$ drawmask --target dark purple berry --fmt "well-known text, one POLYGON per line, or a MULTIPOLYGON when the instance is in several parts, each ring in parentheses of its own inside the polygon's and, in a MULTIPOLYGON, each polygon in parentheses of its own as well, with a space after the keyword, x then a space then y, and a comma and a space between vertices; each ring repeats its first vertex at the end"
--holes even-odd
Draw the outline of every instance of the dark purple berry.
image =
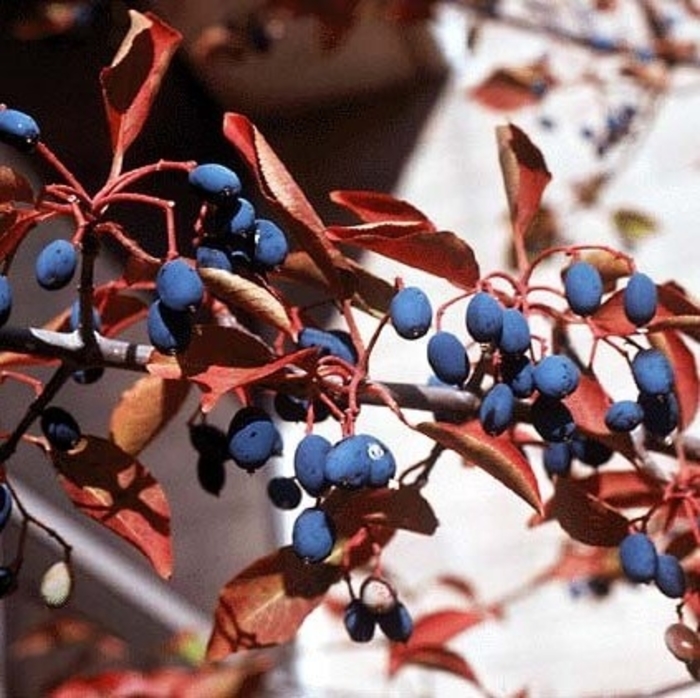
POLYGON ((4 483, 0 483, 0 534, 9 521, 12 510, 12 496, 8 486, 4 483))
POLYGON ((280 476, 272 478, 268 483, 267 490, 268 496, 273 505, 278 508, 284 510, 293 510, 300 504, 302 496, 302 492, 299 486, 293 478, 280 476))
POLYGON ((571 413, 567 406, 559 400, 539 395, 531 405, 531 417, 534 428, 545 441, 556 442, 567 441, 573 436, 576 427, 571 413))
POLYGON ((375 615, 358 599, 353 599, 346 607, 343 616, 343 623, 349 637, 355 642, 363 643, 371 641, 374 635, 376 623, 375 615))
POLYGON ((404 643, 408 641, 413 631, 413 622, 410 613, 403 603, 399 601, 390 611, 382 614, 376 614, 377 621, 384 635, 391 641, 404 643))
POLYGON ((678 401, 674 393, 669 393, 665 395, 651 395, 644 393, 640 393, 638 400, 644 414, 642 422, 645 429, 651 434, 661 437, 667 436, 676 429, 679 423, 680 414, 678 401))

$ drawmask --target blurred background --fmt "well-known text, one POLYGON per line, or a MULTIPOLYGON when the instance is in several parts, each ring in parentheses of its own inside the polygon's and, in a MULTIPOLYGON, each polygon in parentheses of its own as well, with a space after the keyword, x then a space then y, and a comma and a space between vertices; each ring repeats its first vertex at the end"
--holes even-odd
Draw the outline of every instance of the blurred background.
MULTIPOLYGON (((109 171, 110 152, 98 80, 100 68, 110 63, 128 26, 128 9, 153 10, 183 33, 184 41, 165 80, 150 121, 128 156, 128 167, 160 158, 222 162, 240 171, 249 193, 253 186, 221 132, 222 113, 233 110, 251 116, 327 222, 346 222, 348 217, 328 200, 329 190, 362 189, 390 192, 416 205, 442 229, 457 232, 473 246, 484 273, 510 264, 504 195, 493 129, 510 121, 526 131, 542 151, 553 176, 541 220, 529 242, 533 249, 555 243, 603 243, 634 253, 639 267, 660 282, 673 279, 696 294, 700 253, 693 234, 700 212, 697 193, 700 138, 692 116, 700 113, 700 72, 695 51, 700 25, 693 2, 497 2, 276 2, 272 1, 34 2, 5 0, 0 7, 0 101, 36 116, 45 140, 92 191, 109 171)), ((385 646, 351 647, 333 610, 318 609, 306 623, 295 646, 272 653, 277 668, 253 694, 308 697, 375 696, 513 696, 524 688, 532 698, 692 695, 684 669, 663 647, 663 631, 675 618, 672 605, 651 589, 563 580, 521 595, 522 587, 557 560, 564 539, 556 524, 528 530, 528 507, 483 473, 446 456, 425 491, 441 524, 435 537, 400 534, 386 553, 386 566, 415 614, 465 602, 455 588, 435 583, 441 575, 469 584, 485 603, 513 597, 505 616, 457 636, 451 646, 468 661, 484 688, 449 674, 410 667, 389 679, 385 646)), ((161 583, 135 552, 72 512, 42 454, 25 446, 9 466, 12 479, 31 513, 48 521, 75 547, 76 594, 66 609, 51 612, 42 605, 36 582, 58 553, 46 536, 29 541, 20 591, 0 603, 4 674, 0 690, 10 697, 37 697, 70 673, 126 665, 146 668, 195 657, 208 633, 219 589, 242 568, 288 539, 291 517, 274 513, 265 496, 268 473, 253 477, 230 471, 218 498, 200 488, 186 428, 179 422, 170 426, 141 457, 163 486, 172 504, 176 567, 171 583, 161 583)), ((39 326, 72 302, 71 291, 37 295, 32 273, 33 257, 47 238, 71 233, 61 227, 36 231, 16 264, 28 272, 18 284, 12 322, 39 326)), ((88 433, 107 434, 111 409, 134 377, 118 375, 89 386, 71 386, 61 398, 88 433)), ((371 369, 376 379, 424 383, 429 375, 422 339, 409 346, 384 334, 371 369)), ((428 441, 407 433, 386 413, 367 407, 359 424, 381 424, 382 438, 410 463, 426 455, 428 441)), ((198 205, 179 178, 154 182, 152 192, 177 199, 176 222, 186 245, 198 205)), ((420 285, 436 300, 454 293, 446 284, 367 255, 361 262, 378 274, 420 285)), ((144 241, 161 220, 143 211, 120 213, 126 227, 144 241)), ((1 159, 30 174, 35 187, 51 173, 5 149, 1 159)), ((19 529, 10 525, 0 540, 6 560, 15 548, 19 529)), ((27 398, 8 399, 2 422, 10 425, 27 398)), ((289 455, 303 432, 301 425, 285 428, 285 452, 289 455)), ((623 376, 610 375, 610 391, 622 395, 629 387, 623 376)), ((106 279, 120 261, 116 249, 100 271, 106 279)), ((275 471, 290 474, 289 458, 282 458, 275 471)), ((223 405, 216 412, 222 426, 230 419, 223 405)), ((461 332, 459 316, 445 319, 461 332)), ((552 487, 541 475, 543 493, 552 487)))

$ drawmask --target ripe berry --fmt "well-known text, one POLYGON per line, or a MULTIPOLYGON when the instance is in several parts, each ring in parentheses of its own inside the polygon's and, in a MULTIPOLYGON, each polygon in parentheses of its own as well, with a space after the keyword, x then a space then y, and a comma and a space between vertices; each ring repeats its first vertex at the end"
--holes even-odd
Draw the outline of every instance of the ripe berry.
POLYGON ((0 275, 0 326, 5 325, 11 313, 13 300, 12 291, 8 278, 4 275, 0 275))
POLYGON ((318 347, 321 351, 321 356, 331 355, 335 356, 351 364, 355 364, 357 360, 357 355, 351 342, 348 335, 345 333, 321 330, 316 328, 306 327, 299 332, 298 339, 298 344, 299 348, 305 348, 318 347))
POLYGON ((413 630, 413 622, 410 613, 403 603, 398 602, 391 610, 386 613, 376 615, 377 621, 384 634, 389 640, 397 642, 407 642, 411 635, 413 630))
POLYGON ((580 372, 577 366, 568 356, 560 354, 555 354, 544 357, 534 368, 533 378, 535 386, 540 393, 548 397, 560 399, 572 393, 578 386, 580 379, 580 372))
POLYGON ((325 477, 325 462, 332 445, 325 437, 315 434, 307 434, 298 444, 294 454, 294 469, 298 482, 309 495, 316 497, 323 493, 329 485, 325 477))
POLYGON ((226 251, 209 242, 208 244, 198 246, 196 252, 196 262, 198 268, 205 268, 220 269, 226 271, 231 272, 233 268, 230 258, 226 251))
POLYGON ((77 422, 69 412, 57 406, 49 406, 43 410, 40 420, 40 426, 44 435, 52 447, 59 451, 67 451, 75 447, 81 439, 81 431, 77 422))
POLYGON ((0 599, 7 597, 17 589, 17 578, 14 570, 6 566, 0 566, 0 599))
POLYGON ((335 544, 335 532, 333 522, 325 511, 317 507, 310 507, 302 511, 294 521, 292 533, 292 547, 295 553, 305 561, 313 563, 321 562, 330 555, 335 544))
POLYGON ((472 298, 467 308, 466 315, 466 326, 469 333, 476 342, 487 343, 497 340, 501 333, 503 321, 503 306, 495 297, 486 292, 478 292, 472 298))
POLYGON ((212 203, 219 204, 230 203, 241 191, 241 182, 235 172, 220 164, 212 163, 200 165, 191 170, 188 176, 189 184, 206 200, 212 203))
POLYGON ((78 258, 75 246, 67 240, 57 239, 48 243, 38 255, 35 265, 35 273, 38 284, 48 290, 57 290, 63 288, 72 280, 77 266, 78 258))
POLYGON ((12 511, 12 496, 8 486, 4 483, 0 483, 0 533, 4 529, 8 522, 12 511))
POLYGON ((199 307, 202 301, 204 293, 204 285, 199 275, 194 268, 182 259, 178 258, 165 262, 159 270, 156 279, 156 290, 162 303, 172 310, 181 311, 199 307))
POLYGON ((439 331, 431 336, 427 348, 427 355, 428 361, 437 378, 449 385, 462 385, 469 375, 470 368, 469 359, 462 343, 456 335, 445 331, 439 331))
POLYGON ((611 404, 607 410, 604 418, 606 426, 610 431, 617 432, 627 432, 632 430, 642 423, 644 416, 644 412, 642 407, 639 403, 632 400, 620 400, 611 404))
POLYGON ((479 420, 485 432, 491 435, 497 435, 503 433, 512 422, 514 414, 515 402, 514 396, 510 387, 504 383, 497 383, 487 392, 482 401, 479 410, 479 420))
POLYGON ((674 381, 673 369, 667 357, 660 351, 656 349, 646 349, 638 352, 632 361, 631 366, 633 377, 639 390, 650 395, 659 395, 668 394, 672 389, 674 381))
POLYGON ((185 350, 191 341, 192 331, 192 321, 190 313, 186 311, 176 311, 163 304, 161 300, 156 300, 149 308, 147 319, 147 329, 150 342, 160 352, 164 354, 175 354, 185 350))
POLYGON ((273 269, 281 265, 285 260, 289 251, 289 247, 287 239, 283 231, 272 221, 265 219, 258 219, 255 224, 255 241, 253 255, 252 259, 253 263, 264 270, 268 270, 273 269))
POLYGON ((569 442, 560 441, 546 444, 543 453, 543 464, 546 471, 550 476, 558 475, 559 476, 565 476, 570 472, 572 457, 571 448, 569 442))
POLYGON ((669 393, 665 395, 651 395, 644 393, 640 393, 638 401, 642 408, 644 415, 642 422, 645 429, 651 434, 662 437, 668 436, 678 426, 680 415, 678 401, 674 393, 669 393))
POLYGON ((565 273, 564 281, 565 297, 571 309, 578 315, 587 316, 595 312, 600 306, 603 293, 603 282, 597 267, 585 261, 577 261, 570 265, 565 273))
POLYGON ((233 205, 231 215, 227 225, 229 236, 239 236, 244 235, 252 231, 255 225, 256 219, 255 207, 246 199, 242 198, 238 198, 233 205))
POLYGON ((32 151, 40 139, 40 130, 36 121, 31 117, 25 113, 17 110, 7 108, 0 110, 0 141, 6 144, 14 147, 23 152, 28 152, 32 151))
POLYGON ((658 588, 662 593, 670 598, 682 598, 686 590, 686 580, 685 573, 678 559, 674 556, 670 554, 658 554, 656 574, 654 579, 658 588))
POLYGON ((579 434, 575 434, 570 443, 572 454, 573 457, 590 466, 597 467, 609 461, 613 454, 612 449, 605 444, 589 437, 579 434))
POLYGON ((385 486, 395 473, 396 465, 392 454, 379 440, 372 436, 365 434, 357 434, 346 437, 335 444, 327 454, 324 472, 326 481, 334 485, 353 488, 367 485, 376 486, 385 486))
POLYGON ((563 402, 540 394, 531 405, 531 417, 534 428, 545 441, 559 442, 568 440, 574 435, 575 425, 571 412, 563 402))
MULTIPOLYGON (((80 303, 77 299, 71 306, 69 320, 69 326, 71 331, 75 331, 80 325, 80 303)), ((94 306, 92 309, 92 323, 94 331, 100 332, 102 328, 102 320, 99 312, 94 306)))
POLYGON ((650 277, 640 272, 635 272, 629 279, 623 294, 623 306, 626 317, 636 326, 646 325, 655 315, 658 301, 658 293, 656 285, 650 277))
POLYGON ((265 411, 257 407, 247 406, 238 410, 231 420, 227 434, 229 455, 239 467, 251 472, 261 467, 273 456, 281 453, 282 445, 281 437, 273 421, 265 411))
POLYGON ((394 296, 390 304, 389 312, 393 326, 398 334, 402 337, 410 340, 418 338, 426 334, 430 327, 432 320, 432 307, 426 294, 420 289, 416 287, 405 287, 394 296))
POLYGON ((620 544, 619 549, 619 557, 622 570, 626 577, 633 582, 644 583, 652 581, 655 577, 658 565, 658 556, 654 544, 646 534, 639 532, 627 534, 620 544))
POLYGON ((274 506, 280 509, 287 510, 293 510, 300 504, 302 496, 301 489, 292 477, 273 477, 268 483, 267 492, 269 498, 274 506))
POLYGON ((533 392, 535 387, 534 378, 534 366, 528 357, 523 354, 504 354, 502 358, 500 369, 503 382, 510 386, 515 396, 519 398, 528 398, 533 392))
POLYGON ((353 641, 362 643, 371 641, 374 635, 376 623, 375 615, 358 599, 354 599, 346 606, 343 617, 343 623, 348 635, 353 641))
POLYGON ((498 345, 501 351, 507 353, 519 354, 524 352, 529 349, 531 337, 528 323, 526 318, 520 310, 513 308, 508 308, 503 311, 503 320, 502 329, 498 341, 498 345))

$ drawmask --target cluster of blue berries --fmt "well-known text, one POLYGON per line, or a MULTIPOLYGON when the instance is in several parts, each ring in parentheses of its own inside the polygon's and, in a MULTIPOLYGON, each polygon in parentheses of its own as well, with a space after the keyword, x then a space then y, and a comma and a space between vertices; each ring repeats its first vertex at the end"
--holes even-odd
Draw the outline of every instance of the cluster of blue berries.
POLYGON ((645 532, 634 532, 627 535, 621 542, 619 548, 619 559, 622 571, 627 579, 634 583, 647 583, 654 582, 659 590, 669 598, 678 599, 684 596, 686 589, 686 578, 685 573, 677 557, 668 553, 658 553, 653 541, 645 532))

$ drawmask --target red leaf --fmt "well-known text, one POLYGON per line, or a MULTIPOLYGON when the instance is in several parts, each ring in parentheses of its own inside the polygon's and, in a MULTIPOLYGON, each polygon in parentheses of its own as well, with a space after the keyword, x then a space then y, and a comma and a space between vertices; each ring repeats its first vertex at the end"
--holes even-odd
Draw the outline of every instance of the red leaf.
POLYGON ((370 191, 356 190, 337 190, 330 193, 331 200, 336 203, 355 213, 364 223, 393 222, 422 222, 431 232, 436 232, 436 228, 423 213, 407 202, 398 199, 388 194, 370 191))
POLYGON ((439 422, 425 422, 417 425, 417 430, 446 447, 457 452, 468 462, 481 468, 500 481, 539 512, 543 507, 536 479, 528 461, 524 454, 510 440, 507 435, 495 437, 486 434, 476 420, 458 425, 439 422))
POLYGON ((239 114, 227 113, 224 118, 224 135, 234 145, 256 177, 259 189, 278 215, 286 221, 288 228, 301 248, 306 251, 318 267, 331 289, 340 297, 351 296, 354 286, 353 275, 347 262, 326 236, 324 224, 302 191, 261 133, 247 118, 239 114))
POLYGON ((32 209, 16 209, 9 205, 1 205, 0 210, 0 261, 13 255, 29 231, 38 224, 54 216, 55 212, 42 212, 32 209))
POLYGON ((607 547, 617 546, 628 532, 628 520, 618 512, 591 495, 581 483, 569 477, 561 477, 556 480, 554 497, 548 505, 552 515, 572 538, 588 545, 607 547))
POLYGON ((619 569, 617 550, 613 548, 608 548, 589 546, 569 540, 564 542, 559 558, 550 569, 547 575, 548 579, 571 580, 582 578, 601 576, 608 576, 616 574, 619 569))
POLYGON ((700 342, 700 307, 687 293, 683 288, 673 282, 670 282, 657 286, 659 297, 659 306, 662 310, 649 325, 650 330, 663 329, 662 323, 670 323, 677 322, 676 328, 682 331, 695 340, 700 342))
POLYGON ((341 568, 326 564, 304 564, 289 546, 274 553, 255 562, 231 580, 220 592, 218 604, 214 617, 214 627, 208 643, 207 656, 208 660, 217 660, 240 650, 272 646, 292 640, 305 618, 321 603, 328 589, 342 577, 341 568))
POLYGON ((182 35, 151 13, 143 14, 131 9, 129 13, 131 24, 111 65, 100 72, 100 79, 110 132, 114 156, 112 174, 116 176, 120 171, 125 152, 137 137, 142 129, 174 52, 182 39, 182 35))
POLYGON ((513 124, 497 127, 496 132, 499 151, 499 157, 509 208, 513 234, 516 241, 522 242, 529 227, 539 209, 543 193, 551 178, 543 156, 539 149, 533 144, 525 133, 513 124))
POLYGON ((421 616, 415 620, 413 631, 407 645, 409 649, 413 646, 430 645, 442 645, 461 633, 493 617, 493 616, 479 609, 469 610, 444 609, 421 616))
POLYGON ((74 450, 67 452, 52 451, 51 456, 59 474, 59 481, 76 508, 84 514, 104 525, 144 554, 162 577, 169 578, 172 572, 172 554, 170 532, 170 514, 169 505, 164 493, 157 481, 139 462, 110 441, 94 436, 86 436, 81 444, 74 450))
POLYGON ((649 508, 661 502, 664 494, 664 485, 658 481, 650 478, 635 469, 634 471, 600 471, 589 477, 579 481, 590 494, 614 508, 635 508, 644 507, 649 508))
POLYGON ((443 671, 462 678, 478 686, 480 683, 474 671, 464 658, 453 651, 440 645, 424 645, 404 647, 394 644, 391 649, 389 663, 389 675, 393 676, 398 670, 407 665, 415 665, 443 671))
POLYGON ((470 96, 484 106, 498 110, 511 111, 538 103, 556 83, 545 59, 524 66, 501 68, 495 70, 483 81, 469 92, 470 96))
POLYGON ((463 288, 473 288, 479 278, 480 272, 473 251, 469 245, 453 233, 444 231, 435 232, 431 223, 410 221, 368 223, 355 226, 329 226, 328 233, 331 238, 343 243, 369 250, 388 257, 410 266, 447 279, 454 284, 463 288))

